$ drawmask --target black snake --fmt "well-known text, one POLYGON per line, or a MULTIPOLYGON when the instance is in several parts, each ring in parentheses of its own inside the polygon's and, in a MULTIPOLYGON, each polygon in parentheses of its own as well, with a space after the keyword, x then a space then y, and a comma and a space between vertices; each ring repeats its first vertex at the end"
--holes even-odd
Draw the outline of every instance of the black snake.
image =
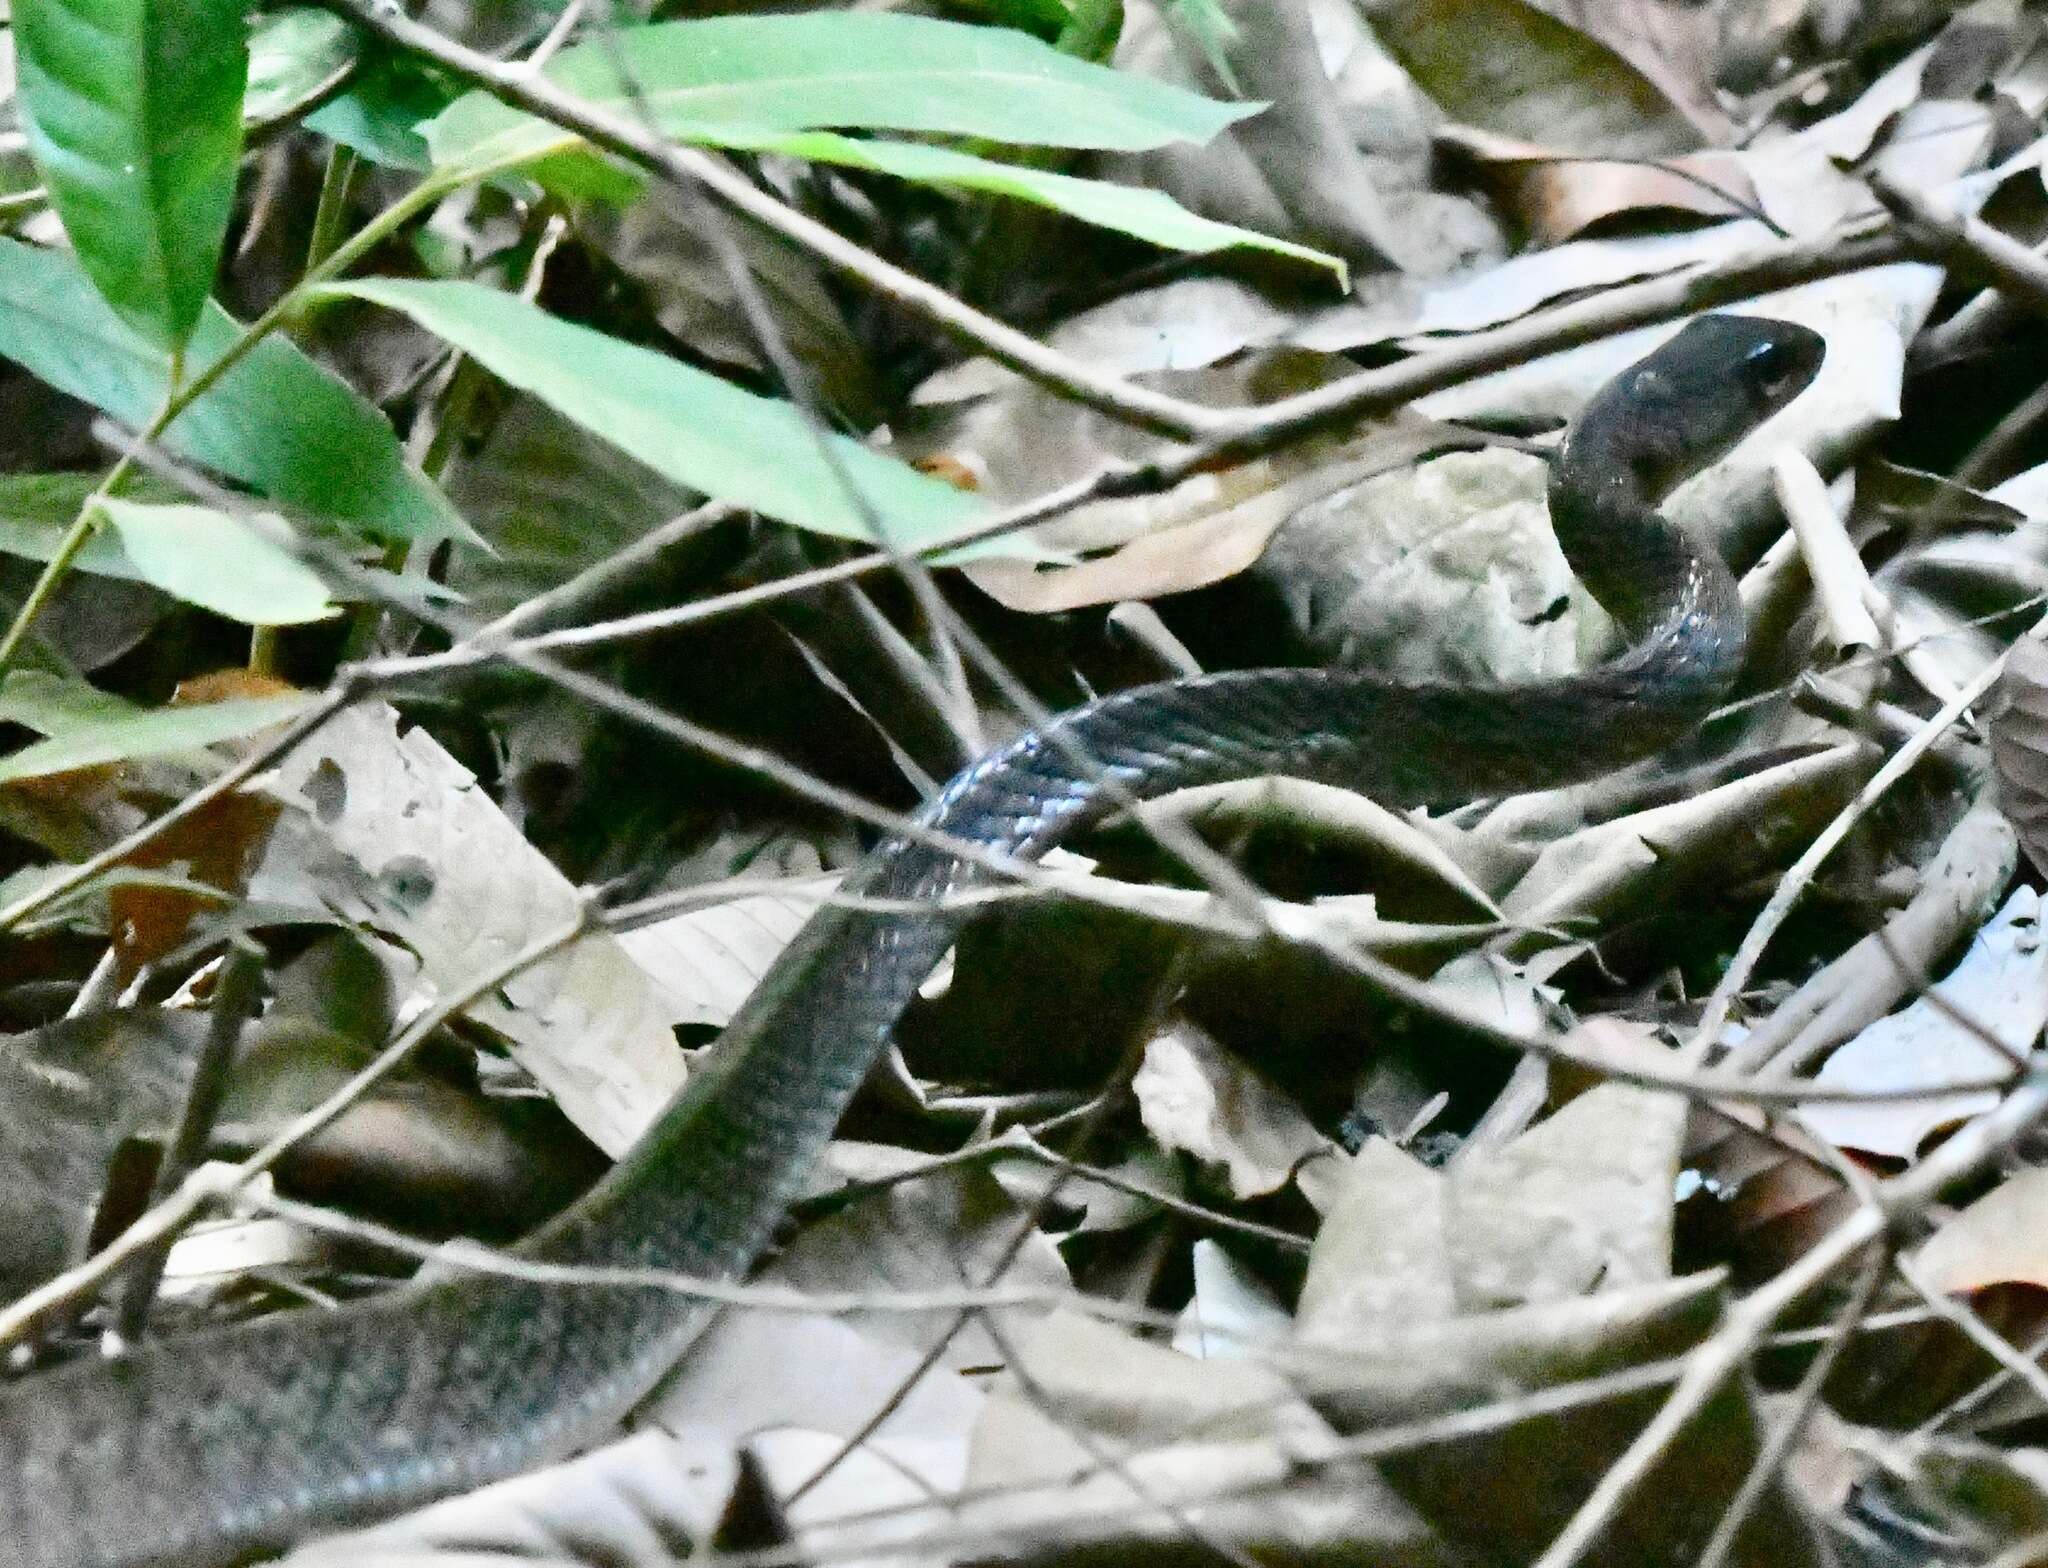
MULTIPOLYGON (((328 1527, 367 1520, 558 1457, 606 1432, 670 1365, 703 1316, 700 1303, 666 1289, 545 1285, 476 1274, 331 1312, 302 1312, 149 1344, 113 1361, 77 1363, 0 1387, 0 1564, 20 1568, 158 1564, 216 1568, 328 1527)), ((1265 772, 1324 778, 1403 804, 1556 785, 1638 758, 1695 726, 1726 689, 1742 656, 1742 612, 1726 567, 1653 509, 1670 485, 1716 457, 1809 384, 1824 351, 1814 332, 1775 321, 1719 314, 1700 318, 1596 394, 1566 436, 1551 481, 1552 518, 1567 559, 1631 638, 1617 658, 1576 676, 1498 687, 1396 684, 1366 673, 1295 668, 1222 673, 1122 691, 1064 714, 966 770, 920 815, 926 827, 1028 860, 1125 799, 1265 772)), ((882 845, 849 880, 844 891, 924 906, 914 915, 834 905, 814 917, 734 1019, 704 1070, 605 1181, 521 1249, 529 1257, 730 1277, 752 1263, 917 986, 952 942, 964 916, 936 906, 996 873, 915 837, 882 845)))

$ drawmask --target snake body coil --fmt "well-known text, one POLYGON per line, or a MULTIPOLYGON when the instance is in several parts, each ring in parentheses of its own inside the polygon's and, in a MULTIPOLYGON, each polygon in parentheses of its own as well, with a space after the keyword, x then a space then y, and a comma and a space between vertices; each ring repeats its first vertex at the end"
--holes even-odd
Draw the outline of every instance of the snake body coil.
MULTIPOLYGON (((700 1305, 663 1289, 545 1286, 472 1275, 329 1313, 305 1312, 145 1345, 112 1362, 74 1364, 0 1388, 0 1564, 8 1568, 220 1568, 319 1529, 370 1519, 558 1457, 605 1432, 671 1363, 702 1317, 700 1305)), ((1724 691, 1741 657, 1741 610, 1725 567, 1652 509, 1668 486, 1722 452, 1811 381, 1822 340, 1799 326, 1736 316, 1702 317, 1597 394, 1566 437, 1551 484, 1553 521, 1567 558, 1632 639, 1620 656, 1579 676, 1508 686, 1400 685, 1362 673, 1293 669, 1225 673, 1120 692, 1065 714, 970 768, 921 814, 925 826, 1012 857, 1033 858, 1122 798, 1268 772, 1328 779, 1400 804, 1557 785, 1638 758, 1694 726, 1724 691)), ((710 1063, 608 1178, 521 1250, 540 1259, 730 1276, 752 1262, 918 985, 952 942, 962 919, 935 906, 993 874, 919 838, 886 843, 851 877, 846 891, 932 906, 915 916, 833 906, 812 919, 727 1029, 710 1063)))

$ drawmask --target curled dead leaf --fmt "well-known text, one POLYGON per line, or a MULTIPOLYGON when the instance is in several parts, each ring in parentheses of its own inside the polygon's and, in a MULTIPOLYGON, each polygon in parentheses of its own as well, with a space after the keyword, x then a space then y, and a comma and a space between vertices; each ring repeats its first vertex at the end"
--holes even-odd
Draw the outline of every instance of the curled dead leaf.
POLYGON ((1999 803, 2018 834, 2023 848, 2037 869, 2048 870, 2048 646, 2032 638, 2023 638, 2013 646, 2001 681, 1999 708, 1992 727, 1992 759, 1999 783, 1999 803))

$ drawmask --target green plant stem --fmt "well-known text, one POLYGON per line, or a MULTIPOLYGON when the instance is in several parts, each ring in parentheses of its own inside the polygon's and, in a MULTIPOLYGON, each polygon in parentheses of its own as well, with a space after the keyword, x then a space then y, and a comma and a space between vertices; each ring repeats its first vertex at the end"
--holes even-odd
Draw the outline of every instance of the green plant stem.
MULTIPOLYGON (((309 290, 347 271, 413 216, 469 180, 491 177, 501 166, 466 171, 462 177, 430 176, 370 220, 362 229, 306 271, 305 276, 240 333, 218 357, 184 380, 182 348, 170 355, 167 395, 162 406, 142 432, 137 446, 154 446, 174 420, 209 390, 263 340, 304 307, 309 290)), ((101 505, 133 467, 132 454, 123 454, 81 507, 77 516, 0 641, 0 674, 9 668, 25 637, 62 583, 102 519, 101 505)))
POLYGON ((349 147, 336 142, 330 149, 319 194, 307 256, 308 275, 340 247, 342 228, 346 220, 349 197, 359 165, 357 154, 349 147))
POLYGON ((251 628, 247 668, 252 674, 275 675, 279 669, 281 649, 281 628, 273 626, 257 626, 251 628))

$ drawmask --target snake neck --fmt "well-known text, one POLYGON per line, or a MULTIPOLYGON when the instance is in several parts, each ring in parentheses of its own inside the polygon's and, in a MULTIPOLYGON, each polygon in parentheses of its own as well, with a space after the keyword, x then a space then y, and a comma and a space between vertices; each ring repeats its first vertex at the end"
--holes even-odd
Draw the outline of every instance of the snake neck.
POLYGON ((1579 580, 1619 625, 1626 645, 1617 655, 1580 676, 1589 694, 1649 712, 1700 711, 1718 699, 1737 674, 1744 652, 1744 617, 1736 582, 1721 557, 1655 508, 1665 483, 1597 442, 1568 441, 1553 472, 1549 498, 1552 525, 1562 551, 1579 580))

